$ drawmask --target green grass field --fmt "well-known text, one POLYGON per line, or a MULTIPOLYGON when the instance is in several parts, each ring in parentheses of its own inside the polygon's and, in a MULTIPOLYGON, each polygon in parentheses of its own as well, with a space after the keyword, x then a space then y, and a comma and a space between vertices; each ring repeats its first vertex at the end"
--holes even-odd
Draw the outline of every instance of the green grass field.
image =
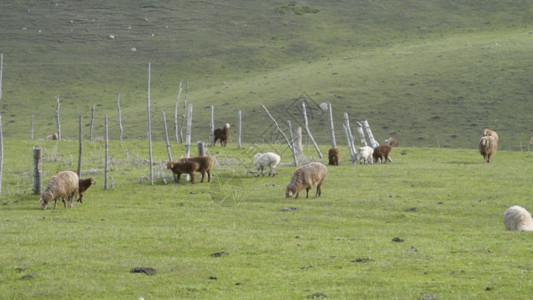
MULTIPOLYGON (((20 142, 8 139, 6 143, 2 203, 0 207, 0 293, 4 299, 38 298, 103 299, 234 298, 267 298, 271 299, 306 298, 321 292, 331 298, 358 299, 362 298, 415 299, 430 297, 461 299, 524 299, 532 287, 528 275, 533 269, 528 260, 531 255, 528 233, 505 231, 502 214, 511 204, 530 208, 533 155, 529 152, 499 151, 491 164, 484 164, 481 156, 474 150, 415 148, 402 147, 392 150, 393 164, 353 165, 349 162, 347 149, 341 147, 341 166, 329 167, 321 198, 285 199, 284 190, 294 170, 288 150, 279 145, 246 146, 238 150, 235 144, 209 149, 219 158, 211 183, 164 183, 161 176, 157 176, 153 185, 138 179, 148 177, 147 143, 143 141, 111 142, 110 153, 113 188, 103 189, 103 142, 84 142, 84 170, 99 182, 84 195, 84 203, 65 210, 60 203, 57 209, 40 210, 39 197, 31 192, 31 158, 32 141, 20 142), (254 177, 251 159, 253 152, 269 150, 283 153, 278 177, 254 177), (156 268, 157 274, 153 276, 130 272, 135 266, 156 268), (401 238, 404 242, 394 242, 393 238, 401 238), (282 211, 291 206, 296 210, 282 211)), ((77 168, 77 141, 43 141, 45 180, 58 170, 77 168)), ((154 161, 166 162, 165 144, 156 142, 154 146, 154 161)), ((154 170, 171 180, 170 174, 156 163, 154 170)), ((172 145, 173 156, 183 152, 182 145, 172 145)), ((316 157, 314 149, 307 147, 306 153, 316 157)))

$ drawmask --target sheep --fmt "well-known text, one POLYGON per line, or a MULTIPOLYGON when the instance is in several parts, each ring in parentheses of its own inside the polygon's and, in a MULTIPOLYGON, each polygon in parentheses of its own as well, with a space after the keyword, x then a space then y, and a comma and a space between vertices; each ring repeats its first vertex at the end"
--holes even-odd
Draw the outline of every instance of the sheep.
POLYGON ((384 144, 390 145, 392 147, 399 147, 400 143, 398 138, 393 136, 390 137, 384 140, 384 144))
POLYGON ((486 163, 490 163, 491 156, 496 153, 497 149, 497 140, 492 136, 483 136, 480 141, 479 144, 479 149, 480 153, 484 158, 484 162, 486 163))
POLYGON ((297 199, 299 195, 299 191, 305 188, 306 190, 306 198, 309 198, 309 189, 316 187, 317 191, 315 196, 316 198, 320 197, 321 193, 321 186, 324 181, 327 174, 327 168, 325 164, 321 162, 317 161, 313 161, 299 167, 296 169, 290 182, 286 188, 286 197, 289 198, 296 194, 295 199, 297 199))
POLYGON ((46 139, 47 140, 58 140, 58 135, 57 133, 53 133, 53 134, 47 136, 46 139))
POLYGON ((497 141, 495 142, 499 142, 499 138, 497 132, 494 131, 487 128, 486 127, 483 131, 483 136, 491 136, 497 141))
POLYGON ((63 203, 65 208, 67 208, 67 203, 64 201, 67 200, 69 209, 73 206, 72 200, 79 197, 79 179, 78 175, 74 172, 70 171, 61 171, 51 177, 44 191, 41 195, 39 202, 42 209, 45 210, 47 206, 50 202, 54 201, 54 210, 57 206, 57 200, 61 199, 63 203))
POLYGON ((507 209, 503 214, 504 218, 504 224, 507 230, 529 231, 533 231, 533 219, 530 213, 524 208, 520 206, 515 205, 507 209))
POLYGON ((173 173, 177 175, 175 180, 178 184, 182 173, 186 173, 190 175, 191 179, 191 184, 195 184, 195 172, 197 172, 200 168, 200 167, 199 163, 192 161, 183 161, 179 160, 181 161, 169 161, 167 164, 167 169, 172 170, 173 173))
POLYGON ((362 146, 364 147, 360 147, 359 150, 357 157, 361 165, 362 163, 366 164, 368 163, 373 164, 373 156, 374 150, 372 147, 366 146, 362 146))
POLYGON ((199 164, 199 168, 196 172, 201 172, 202 176, 201 178, 201 182, 204 182, 205 175, 207 174, 208 178, 208 182, 210 182, 211 174, 211 169, 212 167, 215 163, 215 158, 208 156, 198 156, 194 157, 186 158, 183 157, 178 160, 179 162, 190 161, 194 162, 199 164))
POLYGON ((83 203, 82 200, 83 194, 87 189, 96 184, 96 181, 91 177, 92 178, 83 179, 79 179, 79 185, 78 183, 79 188, 78 189, 79 197, 77 200, 77 202, 83 203))
POLYGON ((378 161, 376 160, 381 159, 381 162, 385 164, 387 164, 388 158, 389 160, 389 155, 392 150, 392 148, 390 145, 384 144, 382 145, 380 145, 374 149, 374 151, 372 155, 373 159, 373 161, 378 161))
POLYGON ((223 128, 218 128, 214 130, 214 140, 213 145, 216 145, 217 140, 220 140, 220 143, 222 147, 225 147, 230 137, 230 124, 228 123, 226 123, 223 128))
POLYGON ((328 165, 339 165, 339 152, 338 148, 330 148, 328 152, 328 155, 329 161, 328 165))
POLYGON ((279 163, 281 159, 279 155, 275 153, 271 152, 268 152, 264 153, 258 153, 253 157, 254 164, 257 168, 257 175, 255 176, 259 176, 260 172, 261 172, 264 177, 264 168, 268 166, 270 169, 268 176, 273 176, 277 175, 277 173, 276 168, 279 163))

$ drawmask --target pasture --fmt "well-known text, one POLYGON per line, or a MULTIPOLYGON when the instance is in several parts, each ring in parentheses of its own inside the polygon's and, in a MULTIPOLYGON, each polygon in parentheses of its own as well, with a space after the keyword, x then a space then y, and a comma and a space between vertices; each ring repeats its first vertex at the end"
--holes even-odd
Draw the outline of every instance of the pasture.
MULTIPOLYGON (((32 147, 38 143, 44 148, 44 183, 56 171, 77 167, 77 141, 29 141, 7 138, 5 144, 4 174, 0 210, 0 293, 3 299, 85 299, 160 299, 213 298, 282 299, 326 296, 333 299, 499 299, 525 298, 531 291, 530 273, 533 269, 530 233, 505 231, 502 213, 515 203, 533 211, 532 194, 533 154, 529 152, 498 151, 490 164, 484 164, 482 156, 474 149, 396 148, 390 153, 394 162, 386 165, 351 165, 346 147, 339 146, 341 165, 329 167, 321 198, 285 199, 284 191, 294 169, 290 152, 282 145, 245 145, 239 150, 233 142, 224 148, 217 146, 208 149, 218 160, 211 183, 165 183, 157 176, 153 185, 139 179, 148 177, 147 142, 138 140, 110 142, 110 176, 114 188, 103 189, 103 142, 84 142, 83 170, 98 182, 84 194, 84 202, 66 210, 59 203, 57 209, 40 210, 37 196, 31 193, 32 147), (254 177, 252 159, 255 152, 275 151, 283 156, 276 177, 254 177), (158 272, 154 275, 130 272, 134 267, 152 267, 158 272)), ((154 147, 155 173, 161 172, 171 181, 170 171, 164 169, 166 150, 164 143, 156 141, 154 147)), ((173 143, 172 150, 175 157, 183 154, 183 145, 173 143)), ((312 147, 306 147, 306 154, 317 156, 312 147)), ((321 145, 324 154, 329 146, 321 145)))

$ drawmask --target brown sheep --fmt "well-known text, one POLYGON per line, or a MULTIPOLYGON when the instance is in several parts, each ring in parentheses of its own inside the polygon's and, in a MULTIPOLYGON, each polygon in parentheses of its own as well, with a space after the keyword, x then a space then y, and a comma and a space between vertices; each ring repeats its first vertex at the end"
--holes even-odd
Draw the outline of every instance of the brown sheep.
POLYGON ((230 124, 228 123, 226 123, 223 128, 216 128, 214 131, 214 139, 213 146, 216 145, 217 140, 220 140, 220 143, 222 147, 225 147, 230 137, 230 124))
POLYGON ((201 172, 202 176, 201 178, 201 182, 204 182, 205 175, 207 174, 208 180, 208 182, 210 182, 211 174, 211 169, 215 162, 215 158, 208 156, 195 156, 197 157, 184 158, 180 158, 178 162, 189 161, 195 162, 199 164, 199 169, 196 171, 201 172))
POLYGON ((54 210, 57 206, 57 200, 61 199, 63 203, 65 208, 67 208, 67 201, 70 209, 73 205, 73 199, 79 198, 79 177, 75 172, 71 171, 61 171, 51 177, 45 189, 42 193, 39 201, 42 209, 45 210, 48 204, 54 201, 54 210))
POLYGON ((182 172, 183 173, 189 174, 191 178, 191 184, 195 184, 195 172, 199 171, 200 166, 197 162, 191 161, 183 161, 179 160, 181 161, 169 161, 167 164, 167 169, 171 169, 173 173, 177 175, 176 178, 176 183, 179 183, 182 172))
POLYGON ((79 179, 79 190, 78 188, 79 195, 78 202, 83 203, 82 201, 83 193, 93 185, 97 184, 93 177, 85 179, 79 179))
POLYGON ((384 144, 387 144, 391 146, 392 147, 399 147, 400 143, 398 138, 393 136, 390 137, 384 140, 384 144))
POLYGON ((328 165, 339 165, 339 152, 338 148, 330 148, 328 153, 329 161, 328 165))
POLYGON ((492 136, 495 140, 497 144, 499 142, 499 138, 497 132, 494 131, 487 128, 486 127, 483 131, 483 136, 492 136))
POLYGON ((286 197, 289 198, 295 194, 295 199, 297 199, 299 195, 299 191, 305 188, 306 190, 306 198, 309 198, 309 189, 317 187, 316 198, 320 197, 321 193, 321 186, 324 181, 327 174, 327 168, 325 164, 321 162, 317 161, 313 161, 299 167, 296 169, 290 182, 286 188, 286 197))
POLYGON ((372 153, 373 161, 375 162, 379 159, 381 159, 381 163, 387 164, 387 162, 389 158, 390 152, 392 151, 392 147, 390 145, 384 144, 383 145, 379 145, 379 146, 375 148, 373 154, 372 153))
POLYGON ((47 140, 58 140, 58 138, 59 138, 57 133, 53 133, 53 134, 47 136, 46 139, 47 140))
POLYGON ((484 158, 484 162, 486 163, 490 163, 491 156, 497 151, 497 139, 492 136, 483 136, 480 141, 479 145, 479 149, 480 153, 484 158))

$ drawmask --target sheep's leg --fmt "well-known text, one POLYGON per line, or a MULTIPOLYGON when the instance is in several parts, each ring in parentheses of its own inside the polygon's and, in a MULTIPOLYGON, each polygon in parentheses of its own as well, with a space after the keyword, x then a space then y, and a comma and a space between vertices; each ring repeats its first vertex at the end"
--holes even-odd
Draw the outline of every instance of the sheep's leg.
POLYGON ((299 192, 297 192, 295 196, 295 198, 296 200, 299 196, 299 192))
POLYGON ((208 180, 208 182, 210 182, 211 174, 210 170, 207 170, 208 180))
POLYGON ((310 188, 306 188, 306 199, 310 198, 309 197, 309 192, 310 188))
POLYGON ((194 171, 190 172, 189 174, 191 178, 191 184, 194 184, 195 182, 195 176, 194 171))
POLYGON ((57 205, 57 199, 54 199, 54 209, 56 209, 57 205))
POLYGON ((389 156, 385 155, 383 160, 382 160, 384 164, 387 164, 388 158, 388 157, 389 156))
POLYGON ((320 197, 321 195, 321 185, 318 185, 317 187, 316 198, 320 197))
POLYGON ((178 173, 177 174, 176 179, 176 183, 179 183, 181 175, 181 172, 180 172, 178 173))

